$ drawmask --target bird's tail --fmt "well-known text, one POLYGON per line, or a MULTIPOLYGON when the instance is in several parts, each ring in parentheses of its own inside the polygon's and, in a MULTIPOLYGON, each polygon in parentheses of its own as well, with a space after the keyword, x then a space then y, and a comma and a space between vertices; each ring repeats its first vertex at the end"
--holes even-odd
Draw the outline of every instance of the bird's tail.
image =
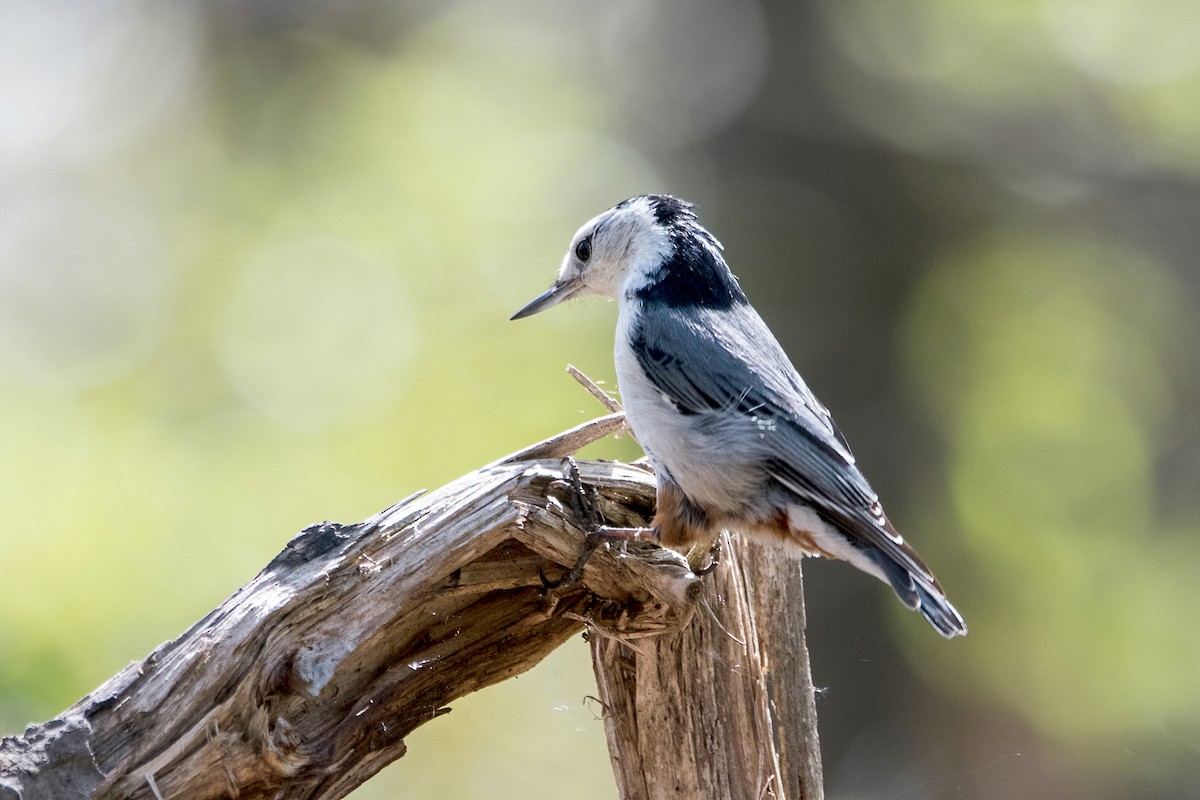
POLYGON ((967 634, 967 628, 961 615, 947 599, 940 586, 931 574, 915 574, 880 550, 876 549, 871 554, 876 562, 880 566, 898 597, 906 606, 919 612, 943 637, 950 638, 967 634))
POLYGON ((951 638, 968 633, 965 622, 960 614, 941 592, 931 590, 918 586, 919 604, 916 608, 938 632, 946 638, 951 638))

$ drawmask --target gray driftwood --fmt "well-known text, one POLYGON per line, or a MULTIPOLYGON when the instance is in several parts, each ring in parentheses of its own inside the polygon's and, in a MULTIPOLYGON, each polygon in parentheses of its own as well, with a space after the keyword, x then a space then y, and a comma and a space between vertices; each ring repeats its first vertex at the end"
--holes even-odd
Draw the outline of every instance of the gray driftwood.
POLYGON ((823 794, 813 690, 805 642, 800 563, 777 552, 724 534, 722 566, 705 579, 696 616, 687 627, 631 643, 603 635, 591 637, 593 662, 599 686, 612 764, 623 799, 693 798, 818 800, 823 794))
MULTIPOLYGON (((818 753, 797 572, 791 563, 728 545, 726 562, 713 575, 698 578, 681 556, 646 542, 598 549, 577 585, 547 590, 542 579, 561 577, 582 551, 585 534, 565 503, 561 458, 623 424, 617 413, 562 434, 423 496, 408 499, 358 525, 323 523, 304 530, 253 580, 177 639, 130 666, 58 717, 0 742, 0 800, 155 798, 308 798, 330 800, 345 796, 405 751, 404 738, 414 728, 445 713, 456 698, 525 671, 580 630, 590 631, 614 767, 624 800, 663 798, 819 798, 818 753)), ((643 525, 653 505, 653 477, 641 466, 581 461, 582 480, 598 490, 602 514, 613 525, 643 525)))

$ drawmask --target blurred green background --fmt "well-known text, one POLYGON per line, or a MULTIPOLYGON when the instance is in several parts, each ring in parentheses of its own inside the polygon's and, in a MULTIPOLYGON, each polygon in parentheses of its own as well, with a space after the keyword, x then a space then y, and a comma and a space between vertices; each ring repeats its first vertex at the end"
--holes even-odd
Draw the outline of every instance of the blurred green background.
MULTIPOLYGON (((903 0, 672 0, 668 2, 196 2, 13 0, 0 9, 0 732, 51 717, 163 640, 174 637, 258 571, 298 529, 322 518, 350 522, 600 412, 562 370, 569 361, 611 384, 612 306, 595 300, 515 325, 506 317, 546 287, 579 224, 626 196, 656 190, 693 199, 758 307, 843 428, 897 523, 934 567, 972 629, 966 640, 944 642, 878 584, 842 565, 808 562, 809 631, 830 798, 1200 798, 1200 269, 1200 4, 1178 0, 903 0)), ((575 640, 531 673, 469 698, 410 738, 408 755, 354 795, 358 798, 614 798, 585 645, 575 640)), ((617 442, 599 452, 630 457, 637 449, 617 442)))

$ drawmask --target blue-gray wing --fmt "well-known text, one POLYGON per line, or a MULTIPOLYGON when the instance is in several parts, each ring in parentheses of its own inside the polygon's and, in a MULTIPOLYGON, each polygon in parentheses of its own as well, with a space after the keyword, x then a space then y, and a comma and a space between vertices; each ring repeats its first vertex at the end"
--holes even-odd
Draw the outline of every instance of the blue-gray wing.
POLYGON ((809 433, 814 443, 849 464, 855 463, 847 442, 828 412, 807 387, 760 316, 746 303, 716 312, 701 308, 688 308, 686 314, 668 307, 647 307, 633 333, 633 349, 644 372, 661 391, 668 395, 684 415, 732 409, 759 418, 781 418, 790 420, 809 433))
POLYGON ((633 351, 646 377, 685 415, 742 413, 758 423, 765 469, 780 485, 811 506, 860 547, 881 552, 883 569, 899 592, 907 577, 894 571, 898 568, 937 588, 933 575, 886 519, 876 495, 856 465, 845 439, 828 413, 808 389, 761 318, 748 304, 738 304, 718 312, 692 307, 684 314, 665 306, 647 306, 631 333, 633 351))
POLYGON ((819 481, 813 489, 826 489, 832 498, 874 501, 875 496, 857 469, 848 444, 828 412, 807 387, 759 315, 748 304, 738 304, 718 312, 689 307, 686 314, 662 305, 645 308, 632 334, 632 349, 645 375, 683 414, 736 413, 757 420, 763 433, 764 457, 774 456, 798 472, 819 481))

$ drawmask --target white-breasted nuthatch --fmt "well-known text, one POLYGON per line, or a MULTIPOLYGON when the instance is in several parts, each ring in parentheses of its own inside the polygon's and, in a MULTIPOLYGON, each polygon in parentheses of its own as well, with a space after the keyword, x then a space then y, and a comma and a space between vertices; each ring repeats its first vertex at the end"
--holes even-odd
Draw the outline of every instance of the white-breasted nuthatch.
POLYGON ((521 319, 576 296, 598 295, 616 299, 619 307, 614 362, 629 424, 655 470, 659 498, 652 526, 662 544, 677 548, 714 540, 721 529, 737 530, 796 554, 841 559, 891 585, 904 605, 919 611, 944 637, 966 634, 966 625, 930 571, 892 525, 827 409, 812 394, 729 270, 717 240, 699 224, 691 204, 670 196, 644 195, 628 199, 589 221, 576 233, 553 287, 512 316, 521 319))

